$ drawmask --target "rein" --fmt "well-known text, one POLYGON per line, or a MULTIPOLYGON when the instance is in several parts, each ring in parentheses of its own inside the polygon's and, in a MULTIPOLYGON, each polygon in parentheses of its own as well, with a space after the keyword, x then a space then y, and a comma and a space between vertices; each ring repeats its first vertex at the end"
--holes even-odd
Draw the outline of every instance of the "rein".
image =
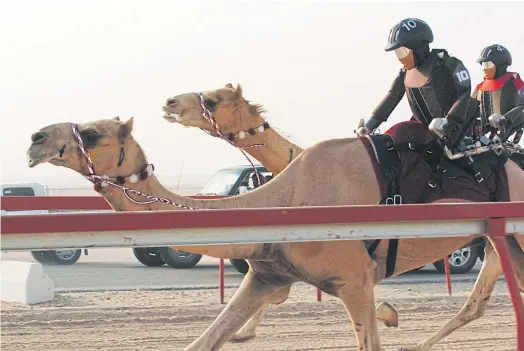
MULTIPOLYGON (((106 187, 110 185, 121 189, 128 200, 139 205, 144 205, 151 204, 156 202, 164 204, 168 204, 179 208, 193 210, 197 209, 188 206, 179 204, 174 202, 169 199, 160 197, 155 197, 127 187, 123 186, 126 178, 128 178, 131 183, 135 183, 141 180, 145 180, 154 173, 154 166, 151 164, 146 164, 138 174, 133 174, 127 177, 115 177, 116 181, 113 181, 111 177, 105 175, 101 176, 95 174, 95 170, 90 156, 86 149, 79 132, 77 124, 72 123, 72 128, 73 134, 78 144, 80 150, 86 161, 90 174, 85 177, 95 185, 93 187, 95 191, 100 192, 101 188, 106 187), (136 201, 129 196, 129 192, 148 199, 148 201, 136 201)), ((119 164, 121 164, 123 160, 122 158, 123 152, 120 152, 119 164)))
MULTIPOLYGON (((254 164, 243 149, 255 147, 263 146, 263 144, 254 144, 246 146, 239 146, 233 141, 229 138, 221 133, 215 118, 212 113, 205 105, 205 99, 203 93, 196 93, 199 100, 200 105, 202 109, 202 116, 208 120, 212 125, 218 137, 224 140, 234 147, 238 148, 248 161, 252 167, 257 177, 258 181, 260 185, 264 184, 264 179, 256 168, 254 164)), ((211 133, 204 129, 203 130, 207 133, 211 135, 211 133)), ((267 124, 264 124, 260 127, 264 128, 267 124)))

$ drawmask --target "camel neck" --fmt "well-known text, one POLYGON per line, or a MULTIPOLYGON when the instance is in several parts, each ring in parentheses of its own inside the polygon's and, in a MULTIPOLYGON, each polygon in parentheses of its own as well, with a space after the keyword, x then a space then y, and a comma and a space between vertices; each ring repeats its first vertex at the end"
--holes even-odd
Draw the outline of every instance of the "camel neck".
MULTIPOLYGON (((264 196, 259 195, 245 194, 244 198, 237 197, 225 199, 209 200, 198 200, 180 196, 171 192, 163 186, 153 174, 145 180, 134 184, 124 184, 124 186, 156 198, 161 198, 168 199, 175 203, 197 209, 208 209, 250 207, 263 207, 264 201, 264 196)), ((196 245, 187 246, 179 245, 170 247, 180 250, 218 258, 222 258, 241 257, 247 259, 257 259, 260 255, 260 245, 254 244, 248 244, 244 245, 196 245)), ((102 195, 115 211, 147 211, 170 210, 180 210, 181 208, 169 204, 165 204, 157 202, 146 204, 138 204, 128 199, 122 189, 110 185, 101 191, 102 195)), ((128 196, 137 202, 147 202, 151 200, 147 198, 128 192, 128 196)), ((265 196, 268 202, 269 197, 265 196)))
MULTIPOLYGON (((265 192, 249 193, 229 198, 208 200, 194 199, 178 195, 170 191, 159 182, 154 174, 145 180, 137 183, 131 184, 127 181, 123 186, 138 192, 149 195, 149 197, 167 199, 176 204, 189 207, 195 209, 205 209, 263 207, 268 206, 270 199, 270 194, 265 192)), ((151 202, 151 198, 145 197, 129 191, 125 194, 123 189, 109 185, 102 189, 100 193, 115 211, 146 211, 169 210, 177 210, 186 209, 174 205, 157 202, 151 202)))
MULTIPOLYGON (((267 169, 276 175, 284 170, 290 162, 298 156, 304 149, 294 144, 285 138, 271 127, 266 128, 262 131, 256 130, 256 127, 264 125, 265 121, 259 116, 255 117, 249 117, 250 125, 240 125, 235 127, 235 137, 234 141, 237 146, 242 147, 247 147, 245 151, 250 155, 257 160, 267 169), (239 130, 244 131, 244 139, 238 137, 239 130), (251 135, 248 131, 251 127, 256 131, 251 135), (262 144, 262 146, 249 147, 249 145, 262 144)), ((227 131, 228 134, 233 131, 227 131)))

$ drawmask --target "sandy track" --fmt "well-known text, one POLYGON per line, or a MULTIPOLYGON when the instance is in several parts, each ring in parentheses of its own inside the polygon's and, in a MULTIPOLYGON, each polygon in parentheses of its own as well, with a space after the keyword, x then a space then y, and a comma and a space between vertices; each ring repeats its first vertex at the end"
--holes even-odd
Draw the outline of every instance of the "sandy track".
MULTIPOLYGON (((181 350, 202 333, 224 307, 218 303, 218 292, 214 291, 150 291, 71 293, 58 294, 54 302, 28 307, 2 302, 1 324, 2 350, 144 350, 151 348, 157 350, 181 350)), ((255 339, 243 344, 228 343, 222 350, 251 350, 262 351, 285 350, 354 350, 354 335, 342 306, 337 299, 324 295, 321 303, 314 302, 314 288, 304 285, 296 285, 287 303, 271 307, 255 339)), ((379 327, 384 350, 396 350, 402 346, 411 346, 432 334, 446 320, 459 310, 466 298, 471 284, 455 283, 454 288, 456 292, 452 297, 446 296, 443 284, 426 284, 396 287, 380 286, 376 288, 377 300, 386 300, 396 307, 400 315, 400 328, 379 327)), ((499 351, 516 349, 516 330, 514 313, 504 284, 498 284, 496 292, 490 301, 488 309, 484 317, 463 328, 440 343, 434 350, 488 350, 499 351)), ((234 290, 227 290, 226 297, 232 296, 234 290)))

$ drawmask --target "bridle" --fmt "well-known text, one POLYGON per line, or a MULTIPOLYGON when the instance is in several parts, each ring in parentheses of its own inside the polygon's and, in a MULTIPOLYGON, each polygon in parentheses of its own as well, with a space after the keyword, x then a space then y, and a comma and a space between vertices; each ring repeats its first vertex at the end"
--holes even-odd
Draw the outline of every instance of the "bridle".
MULTIPOLYGON (((243 149, 255 147, 263 146, 263 144, 253 144, 245 146, 239 146, 230 138, 221 133, 215 118, 212 113, 205 104, 205 99, 203 93, 200 92, 196 94, 199 100, 200 106, 202 110, 202 116, 208 120, 212 125, 214 129, 217 136, 227 142, 231 145, 239 149, 248 161, 252 167, 258 179, 258 184, 261 185, 265 183, 265 179, 256 168, 254 164, 243 149)), ((259 126, 259 128, 269 127, 266 121, 262 126, 259 126)), ((203 130, 207 133, 214 136, 213 134, 206 130, 201 128, 203 130)))
MULTIPOLYGON (((145 180, 154 173, 154 164, 145 164, 138 173, 124 177, 118 176, 113 178, 106 175, 96 175, 94 165, 81 137, 77 124, 72 123, 72 131, 81 152, 85 160, 90 174, 85 176, 89 181, 93 183, 93 189, 99 193, 103 187, 111 186, 116 187, 122 190, 127 199, 136 204, 143 205, 151 204, 157 202, 185 209, 194 210, 198 209, 189 206, 176 203, 167 198, 155 197, 124 186, 126 178, 133 184, 140 180, 145 180), (146 201, 136 201, 129 196, 129 192, 149 199, 146 201)), ((213 126, 218 137, 225 140, 231 145, 239 149, 249 162, 253 168, 258 180, 258 186, 265 184, 265 179, 256 168, 254 164, 243 149, 254 147, 263 146, 263 144, 254 144, 246 146, 239 146, 232 140, 221 133, 215 118, 211 112, 206 106, 204 97, 202 93, 197 93, 198 98, 203 112, 202 114, 213 126)), ((118 165, 122 164, 125 153, 122 145, 118 165)), ((262 127, 267 129, 269 126, 267 122, 258 128, 262 127)), ((212 134, 206 130, 208 134, 212 134)))
MULTIPOLYGON (((138 173, 130 175, 126 177, 111 177, 104 175, 100 176, 95 174, 95 169, 90 156, 84 144, 79 132, 77 124, 72 123, 72 131, 81 152, 85 159, 90 174, 85 177, 94 184, 93 189, 98 192, 100 192, 102 188, 109 186, 117 187, 122 190, 127 199, 136 204, 141 205, 151 204, 157 202, 164 204, 168 204, 177 207, 185 209, 193 210, 197 209, 188 206, 176 203, 166 198, 152 196, 124 186, 126 178, 132 183, 135 183, 146 179, 154 173, 154 168, 153 164, 145 164, 138 173), (136 201, 129 196, 129 192, 149 199, 146 201, 136 201)), ((121 156, 119 160, 119 164, 123 161, 121 156)), ((123 151, 119 154, 123 156, 123 151)))

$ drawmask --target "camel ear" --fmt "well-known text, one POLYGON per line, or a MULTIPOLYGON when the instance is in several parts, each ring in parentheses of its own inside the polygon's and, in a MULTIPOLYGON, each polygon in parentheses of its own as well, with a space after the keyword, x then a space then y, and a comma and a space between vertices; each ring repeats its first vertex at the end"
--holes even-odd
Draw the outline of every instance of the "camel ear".
POLYGON ((227 83, 225 86, 225 88, 233 88, 233 85, 231 83, 227 83))
POLYGON ((242 96, 242 89, 240 85, 241 84, 237 84, 236 90, 235 88, 234 91, 236 98, 241 98, 242 96))
POLYGON ((117 116, 113 118, 113 120, 120 121, 120 120, 119 116, 117 116))
POLYGON ((131 134, 133 126, 133 117, 130 117, 125 123, 121 125, 118 134, 119 140, 122 141, 124 140, 131 134))

